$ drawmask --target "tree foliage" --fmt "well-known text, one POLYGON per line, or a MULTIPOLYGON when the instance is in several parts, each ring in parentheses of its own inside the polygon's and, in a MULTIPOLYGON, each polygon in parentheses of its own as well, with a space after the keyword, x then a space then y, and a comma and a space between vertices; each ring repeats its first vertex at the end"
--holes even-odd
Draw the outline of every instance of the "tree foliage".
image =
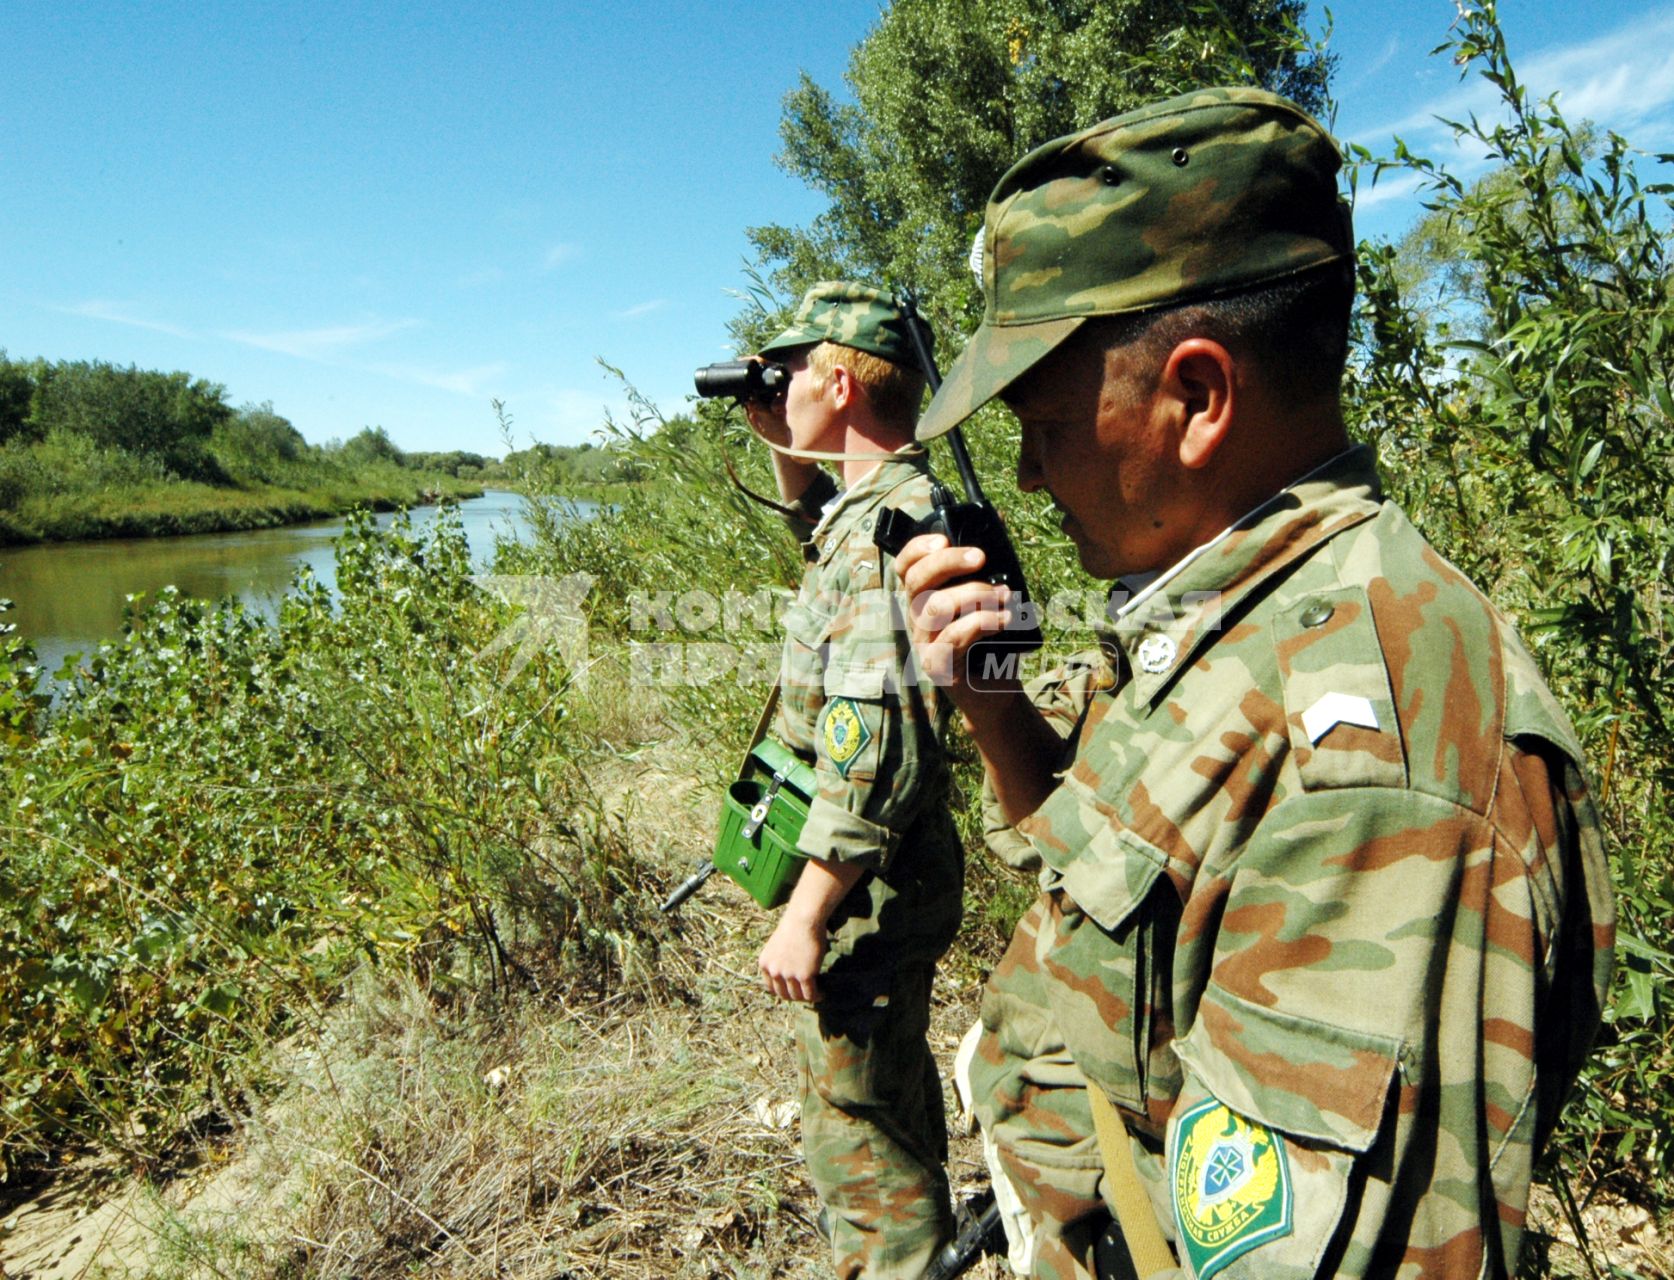
MULTIPOLYGON (((850 277, 916 287, 941 333, 972 326, 980 310, 980 296, 965 265, 990 192, 1003 171, 1036 145, 1162 96, 1209 84, 1260 84, 1321 110, 1333 59, 1300 30, 1304 0, 1233 0, 1225 5, 1181 0, 898 0, 854 51, 846 78, 852 103, 806 77, 785 97, 781 165, 829 199, 829 206, 806 228, 764 225, 748 232, 776 287, 794 297, 819 278, 850 277)), ((747 344, 756 337, 745 315, 737 335, 747 344)))
POLYGON ((512 451, 488 469, 487 478, 520 482, 532 480, 534 487, 562 490, 581 487, 627 483, 640 478, 642 471, 630 457, 615 447, 599 447, 589 442, 576 445, 557 445, 538 441, 525 450, 512 451))
POLYGON ((1674 343, 1668 240, 1673 184, 1641 182, 1629 142, 1565 120, 1554 100, 1537 101, 1514 74, 1492 0, 1464 8, 1453 45, 1459 60, 1497 87, 1500 110, 1452 126, 1457 137, 1494 158, 1495 171, 1473 185, 1400 147, 1393 162, 1357 156, 1375 174, 1395 166, 1421 175, 1430 214, 1416 243, 1446 270, 1446 302, 1438 309, 1434 272, 1413 261, 1414 244, 1361 246, 1366 345, 1351 380, 1349 406, 1359 431, 1378 444, 1385 477, 1434 542, 1516 615, 1583 736, 1615 848, 1622 921, 1618 978, 1610 1022, 1571 1142, 1602 1172, 1668 1191, 1674 1163, 1669 1145, 1674 1005, 1667 994, 1674 969, 1674 824, 1667 797, 1674 771, 1666 744, 1674 715, 1674 343))
POLYGON ((207 445, 214 430, 234 416, 223 387, 181 372, 166 373, 119 367, 100 361, 14 363, 0 356, 0 443, 11 439, 40 440, 57 431, 83 437, 97 447, 156 457, 173 473, 185 479, 221 479, 207 445))

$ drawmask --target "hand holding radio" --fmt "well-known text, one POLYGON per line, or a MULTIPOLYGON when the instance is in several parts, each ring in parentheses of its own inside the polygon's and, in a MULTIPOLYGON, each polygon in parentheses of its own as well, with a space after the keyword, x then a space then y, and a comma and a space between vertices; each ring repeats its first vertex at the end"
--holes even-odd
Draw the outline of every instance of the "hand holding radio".
MULTIPOLYGON (((974 549, 980 556, 964 561, 970 572, 951 580, 926 580, 925 590, 945 590, 976 581, 1004 592, 991 597, 1004 602, 975 616, 986 634, 959 650, 964 663, 960 672, 925 670, 940 682, 954 680, 976 690, 1008 689, 1021 679, 1021 656, 1042 648, 1043 638, 1018 557, 999 513, 983 495, 961 433, 956 427, 948 437, 966 499, 960 502, 945 486, 937 484, 932 493, 932 511, 918 521, 891 507, 880 511, 874 530, 874 542, 882 551, 898 557, 911 540, 925 534, 942 534, 949 547, 974 549), (997 621, 997 612, 1003 609, 1007 617, 997 621)), ((941 380, 911 295, 901 301, 919 361, 933 392, 941 380)), ((920 611, 919 597, 907 577, 907 564, 897 563, 917 615, 920 611)), ((991 598, 987 593, 964 592, 964 602, 972 607, 991 598)), ((927 548, 919 556, 935 553, 927 548)))

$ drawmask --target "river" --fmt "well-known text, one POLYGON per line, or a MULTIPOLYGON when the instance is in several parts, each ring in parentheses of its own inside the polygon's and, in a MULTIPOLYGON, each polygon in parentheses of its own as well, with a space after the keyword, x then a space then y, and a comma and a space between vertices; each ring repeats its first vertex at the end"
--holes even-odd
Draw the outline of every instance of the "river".
MULTIPOLYGON (((299 567, 307 563, 326 586, 335 587, 335 562, 331 540, 344 530, 344 519, 311 524, 233 533, 43 544, 23 547, 0 547, 0 598, 11 598, 15 608, 1 616, 33 644, 48 674, 56 672, 69 652, 88 652, 120 635, 125 596, 173 585, 187 595, 208 599, 235 597, 271 617, 299 567)), ((492 559, 496 538, 518 538, 526 528, 519 494, 492 491, 458 505, 474 563, 485 569, 492 559)), ((414 508, 413 517, 418 525, 434 514, 435 508, 414 508)), ((379 527, 388 526, 394 515, 378 515, 379 527)), ((577 502, 578 509, 589 512, 594 504, 577 502)))

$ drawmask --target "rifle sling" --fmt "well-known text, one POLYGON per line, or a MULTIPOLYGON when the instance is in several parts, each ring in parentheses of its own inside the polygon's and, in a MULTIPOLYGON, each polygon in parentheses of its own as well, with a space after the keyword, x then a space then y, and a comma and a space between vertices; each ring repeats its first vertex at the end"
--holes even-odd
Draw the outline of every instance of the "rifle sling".
POLYGON ((780 684, 776 681, 761 713, 749 743, 742 757, 737 774, 738 779, 747 778, 752 771, 751 761, 753 752, 767 734, 779 701, 781 689, 780 684))
POLYGON ((1125 1124, 1116 1108, 1097 1084, 1089 1081, 1087 1087, 1099 1148, 1122 1236, 1133 1261, 1135 1274, 1142 1280, 1179 1274, 1177 1264, 1157 1222, 1149 1196, 1139 1178, 1125 1124))

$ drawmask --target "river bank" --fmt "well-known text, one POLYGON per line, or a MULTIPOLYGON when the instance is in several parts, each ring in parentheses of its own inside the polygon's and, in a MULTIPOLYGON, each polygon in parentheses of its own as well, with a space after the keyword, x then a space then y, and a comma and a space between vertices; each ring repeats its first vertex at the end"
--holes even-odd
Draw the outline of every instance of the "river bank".
MULTIPOLYGON (((330 592, 336 588, 335 541, 348 529, 348 519, 337 517, 273 527, 165 537, 117 538, 46 543, 0 549, 0 597, 13 603, 3 617, 33 649, 44 671, 57 674, 69 653, 91 654, 120 638, 131 599, 150 598, 171 585, 184 596, 205 601, 235 600, 264 617, 273 620, 288 589, 304 567, 330 592)), ((416 528, 425 528, 444 510, 457 513, 475 571, 487 571, 501 539, 522 540, 529 532, 522 495, 492 488, 481 496, 432 507, 404 507, 416 528)), ((373 516, 374 526, 387 529, 397 517, 387 512, 373 516)), ((577 514, 584 518, 595 508, 577 502, 577 514)))
POLYGON ((265 529, 329 519, 358 507, 386 511, 482 496, 485 486, 438 473, 422 473, 406 477, 380 477, 368 483, 349 481, 326 488, 304 490, 280 486, 228 488, 187 481, 24 499, 11 509, 0 511, 0 547, 111 538, 138 538, 265 529))

